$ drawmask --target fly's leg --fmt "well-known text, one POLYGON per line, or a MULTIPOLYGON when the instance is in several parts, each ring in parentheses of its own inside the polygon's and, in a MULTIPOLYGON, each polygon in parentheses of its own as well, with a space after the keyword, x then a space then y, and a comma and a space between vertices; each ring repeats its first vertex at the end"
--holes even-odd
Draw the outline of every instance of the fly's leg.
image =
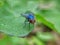
POLYGON ((29 31, 30 29, 30 21, 29 23, 29 31))
POLYGON ((27 26, 26 25, 27 19, 24 21, 24 25, 23 28, 27 26))
MULTIPOLYGON (((24 22, 24 24, 23 28, 27 27, 26 26, 27 21, 28 22, 27 18, 24 22)), ((28 24, 29 29, 30 31, 30 21, 28 24)))

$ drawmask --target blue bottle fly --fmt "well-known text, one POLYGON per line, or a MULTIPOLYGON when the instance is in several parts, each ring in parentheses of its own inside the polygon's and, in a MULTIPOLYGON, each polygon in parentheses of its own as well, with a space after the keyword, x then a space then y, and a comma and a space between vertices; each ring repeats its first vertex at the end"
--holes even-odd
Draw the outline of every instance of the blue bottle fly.
POLYGON ((22 16, 26 18, 26 19, 29 23, 34 24, 35 22, 34 14, 32 13, 28 13, 26 14, 22 14, 22 16))
POLYGON ((23 14, 20 14, 27 19, 25 21, 25 25, 26 27, 26 22, 29 22, 29 31, 30 29, 30 22, 32 24, 36 23, 35 22, 34 14, 32 13, 27 13, 23 14))

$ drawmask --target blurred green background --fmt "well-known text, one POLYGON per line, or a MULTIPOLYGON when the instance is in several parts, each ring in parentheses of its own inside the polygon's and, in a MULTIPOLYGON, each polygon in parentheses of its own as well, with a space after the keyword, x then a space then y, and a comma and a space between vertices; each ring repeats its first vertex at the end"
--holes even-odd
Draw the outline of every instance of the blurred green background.
POLYGON ((60 0, 0 0, 0 45, 60 45, 60 0), (29 24, 28 22, 24 28, 23 25, 24 27, 24 22, 26 19, 20 15, 23 13, 27 12, 30 11, 34 14, 35 18, 36 21, 34 25, 32 24, 30 24, 30 30, 29 28, 29 24))

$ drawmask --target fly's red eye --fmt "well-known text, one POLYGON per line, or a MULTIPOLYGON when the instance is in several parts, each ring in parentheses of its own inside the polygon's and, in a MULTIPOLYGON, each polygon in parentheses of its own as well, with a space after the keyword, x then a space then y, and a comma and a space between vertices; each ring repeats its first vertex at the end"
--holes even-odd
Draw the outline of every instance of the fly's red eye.
POLYGON ((35 20, 29 20, 30 23, 34 24, 35 22, 35 20))

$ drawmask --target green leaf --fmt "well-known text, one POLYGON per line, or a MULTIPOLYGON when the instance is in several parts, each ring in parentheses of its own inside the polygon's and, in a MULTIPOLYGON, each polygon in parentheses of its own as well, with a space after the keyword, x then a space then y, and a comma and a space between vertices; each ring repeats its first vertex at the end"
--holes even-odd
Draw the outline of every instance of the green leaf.
POLYGON ((0 33, 1 38, 0 36, 0 45, 14 45, 12 42, 11 37, 6 35, 2 33, 1 35, 0 33))
POLYGON ((48 32, 42 33, 44 32, 38 32, 37 34, 37 38, 43 41, 47 41, 54 40, 54 38, 52 34, 48 32))
POLYGON ((14 43, 16 45, 28 45, 27 39, 25 38, 13 37, 11 37, 12 43, 14 43))
POLYGON ((39 39, 33 36, 32 39, 33 43, 36 45, 45 45, 44 42, 40 41, 42 40, 37 40, 39 39))
POLYGON ((40 22, 41 22, 49 27, 59 33, 60 33, 60 20, 59 22, 60 18, 60 12, 55 9, 56 10, 49 10, 42 12, 40 12, 40 13, 36 15, 36 19, 40 22))
MULTIPOLYGON (((34 12, 37 6, 37 1, 33 1, 33 0, 30 1, 27 1, 27 0, 26 1, 25 0, 2 0, 2 2, 1 3, 3 3, 3 6, 1 6, 1 8, 0 8, 0 31, 4 32, 5 33, 10 35, 14 35, 14 36, 25 36, 28 35, 34 29, 34 25, 33 24, 30 24, 30 30, 29 30, 29 23, 27 23, 27 25, 24 27, 24 21, 25 21, 25 18, 21 16, 21 13, 23 13, 29 10, 30 11, 34 12), (33 7, 34 7, 34 8, 33 7)), ((2 5, 2 4, 1 4, 2 5)))

